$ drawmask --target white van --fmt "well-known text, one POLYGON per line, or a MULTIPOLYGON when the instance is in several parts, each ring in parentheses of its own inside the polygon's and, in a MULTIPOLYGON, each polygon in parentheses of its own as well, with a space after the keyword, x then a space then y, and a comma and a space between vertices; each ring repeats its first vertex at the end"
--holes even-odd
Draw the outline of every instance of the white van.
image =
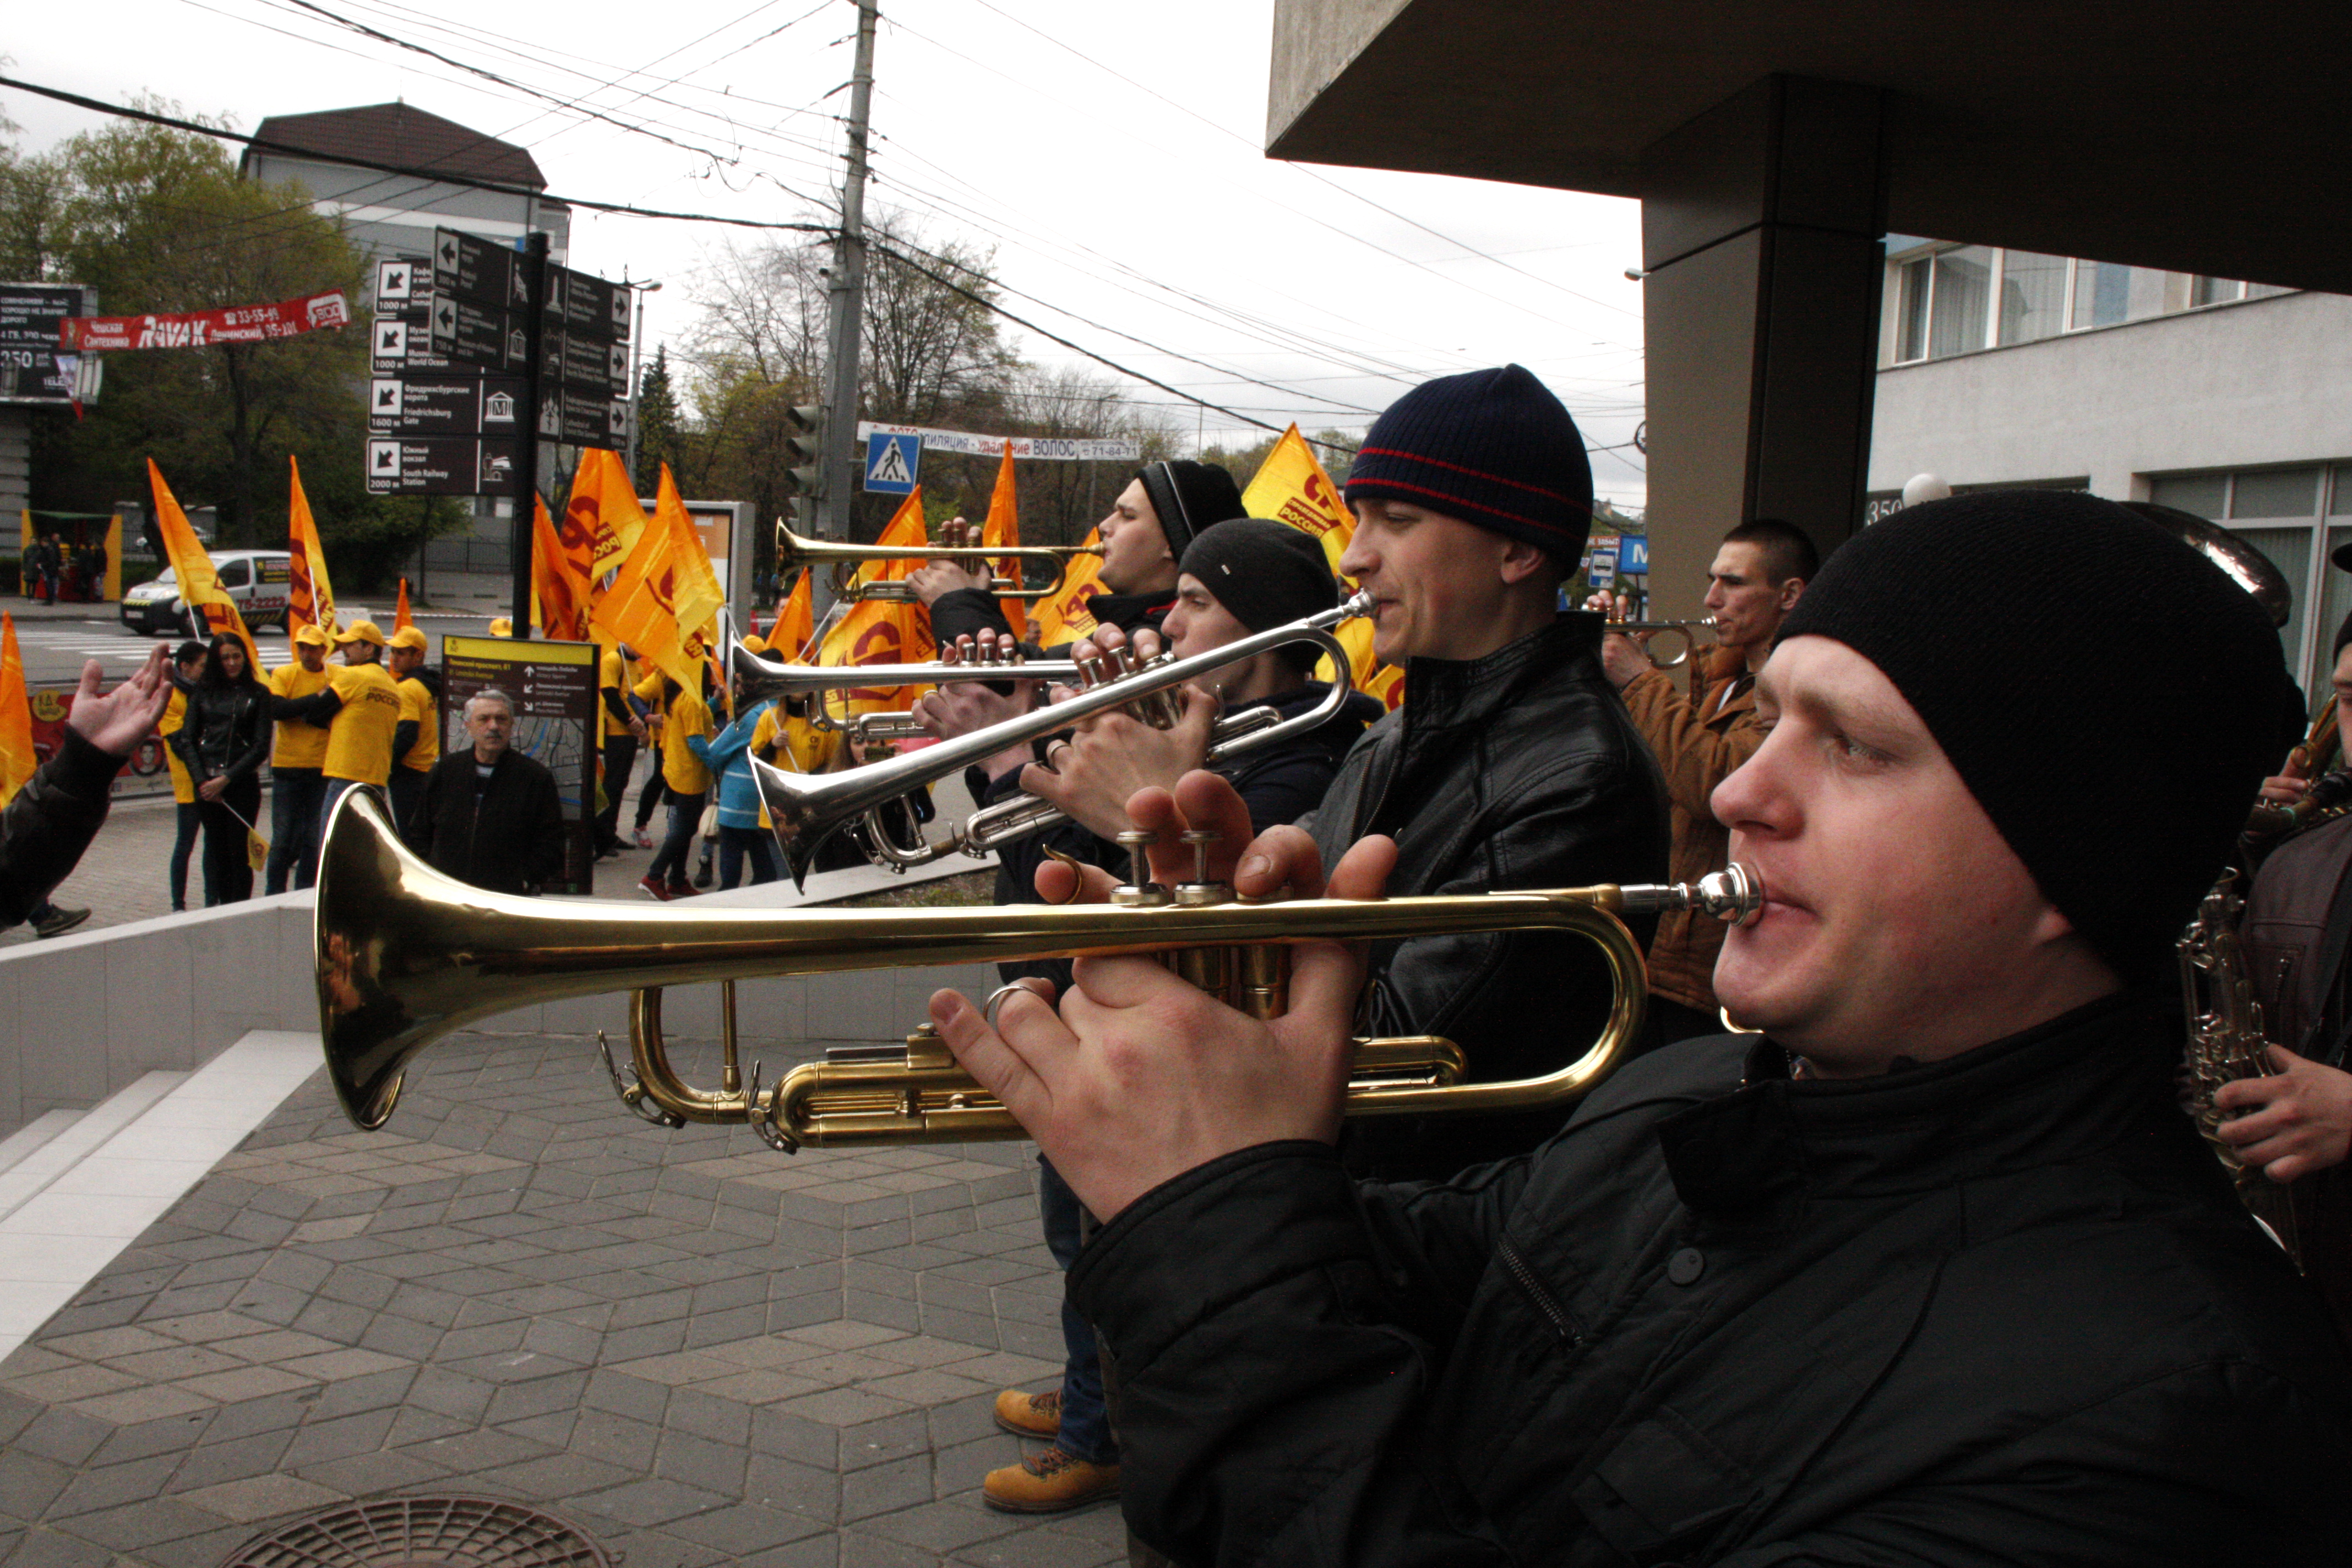
MULTIPOLYGON (((213 553, 212 559, 222 585, 236 605, 249 629, 257 631, 267 626, 288 630, 290 598, 290 554, 284 551, 230 551, 213 553)), ((185 603, 180 597, 173 572, 168 566, 159 577, 127 590, 121 604, 121 618, 125 627, 142 635, 194 635, 185 603)))

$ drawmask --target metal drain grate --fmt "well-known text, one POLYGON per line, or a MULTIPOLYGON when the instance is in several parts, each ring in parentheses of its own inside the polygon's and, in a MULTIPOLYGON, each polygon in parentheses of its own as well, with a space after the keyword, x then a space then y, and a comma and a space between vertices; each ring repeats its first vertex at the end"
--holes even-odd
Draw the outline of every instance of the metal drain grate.
POLYGON ((245 1545, 225 1562, 223 1568, 612 1568, 612 1560, 582 1531, 556 1517, 508 1501, 464 1496, 417 1496, 383 1499, 325 1509, 278 1526, 245 1545))

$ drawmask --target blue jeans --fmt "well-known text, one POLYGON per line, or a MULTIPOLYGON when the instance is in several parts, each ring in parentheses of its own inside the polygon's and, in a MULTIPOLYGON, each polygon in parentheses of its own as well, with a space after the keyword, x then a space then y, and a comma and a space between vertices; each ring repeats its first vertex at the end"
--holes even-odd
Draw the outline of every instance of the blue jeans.
POLYGON ((323 786, 314 835, 314 866, 318 848, 322 850, 328 823, 336 804, 345 793, 360 785, 361 781, 339 778, 323 779, 323 786))
POLYGON ((288 890, 290 872, 292 888, 301 889, 314 886, 325 779, 319 769, 295 767, 272 770, 271 848, 265 868, 265 892, 274 895, 288 890))
POLYGON ((685 884, 687 863, 706 801, 706 791, 686 795, 671 791, 668 795, 670 809, 667 837, 646 875, 652 880, 685 884))
POLYGON ((774 881, 780 874, 773 838, 768 832, 756 826, 745 828, 722 826, 719 831, 719 885, 723 890, 738 887, 746 856, 751 862, 751 884, 756 885, 774 881))
MULTIPOLYGON (((1098 1465, 1118 1463, 1118 1449, 1109 1429, 1095 1331, 1065 1298, 1060 1310, 1066 1355, 1058 1433, 1055 1446, 1074 1458, 1098 1465)), ((1053 1258, 1066 1273, 1080 1251, 1082 1205, 1049 1161, 1040 1154, 1039 1207, 1045 1237, 1053 1258)))

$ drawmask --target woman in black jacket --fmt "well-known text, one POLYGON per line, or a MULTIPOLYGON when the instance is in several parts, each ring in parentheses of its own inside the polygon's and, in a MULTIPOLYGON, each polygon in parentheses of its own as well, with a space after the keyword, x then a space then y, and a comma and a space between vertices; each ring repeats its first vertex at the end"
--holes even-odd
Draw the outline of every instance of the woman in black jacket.
POLYGON ((258 770, 268 753, 273 733, 269 696, 252 668, 244 641, 233 637, 217 637, 209 645, 204 670, 189 698, 184 725, 169 740, 194 780, 205 839, 204 857, 208 904, 238 902, 251 896, 252 868, 247 851, 247 835, 257 816, 260 790, 258 770))

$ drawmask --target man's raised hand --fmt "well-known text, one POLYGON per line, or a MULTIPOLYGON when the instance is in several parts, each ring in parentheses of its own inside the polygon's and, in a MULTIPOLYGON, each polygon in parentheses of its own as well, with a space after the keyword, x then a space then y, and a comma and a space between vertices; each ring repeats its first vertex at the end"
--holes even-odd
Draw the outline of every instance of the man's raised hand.
MULTIPOLYGON (((950 990, 934 994, 929 1014, 956 1057, 1030 1131, 1090 1210, 1105 1220, 1160 1183, 1231 1152, 1276 1140, 1336 1138, 1349 1065, 1350 1026, 1362 968, 1357 952, 1334 942, 1294 947, 1289 1013, 1269 1023, 1250 1018, 1192 987, 1146 956, 1078 959, 1074 991, 1056 1011, 1036 994, 1008 997, 992 1029, 971 1002, 950 990)), ((1250 841, 1246 808, 1230 785, 1212 773, 1191 773, 1174 792, 1146 789, 1129 804, 1134 825, 1160 834, 1151 853, 1155 880, 1192 880, 1191 849, 1175 837, 1196 822, 1224 835, 1213 848, 1209 873, 1260 898, 1283 889, 1303 897, 1377 898, 1394 862, 1394 844, 1382 837, 1360 842, 1333 870, 1328 889, 1312 841, 1296 827, 1278 827, 1250 841)), ((1114 884, 1108 872, 1052 864, 1039 869, 1039 891, 1050 901, 1101 901, 1114 884)))

